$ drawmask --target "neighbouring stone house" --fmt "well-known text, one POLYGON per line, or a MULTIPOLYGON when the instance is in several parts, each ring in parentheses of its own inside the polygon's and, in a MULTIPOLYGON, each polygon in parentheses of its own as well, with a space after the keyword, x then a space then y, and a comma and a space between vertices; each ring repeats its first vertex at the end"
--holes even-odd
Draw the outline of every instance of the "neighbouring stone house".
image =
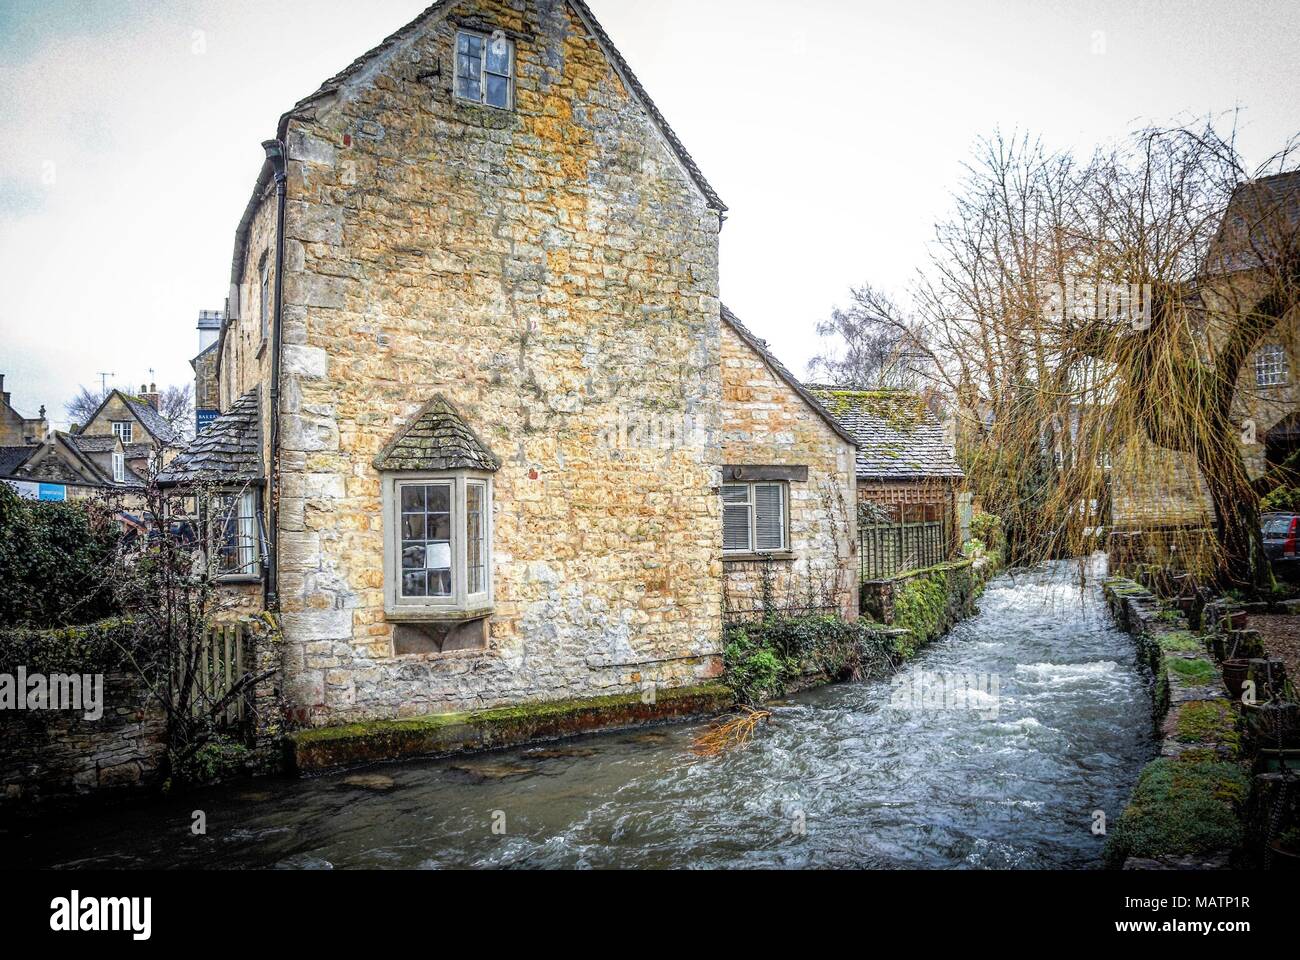
POLYGON ((724 595, 753 599, 760 567, 776 572, 789 596, 819 594, 849 615, 856 615, 855 512, 822 505, 853 500, 853 439, 719 303, 718 238, 725 207, 585 4, 576 0, 443 0, 284 114, 236 237, 229 296, 215 356, 221 414, 169 468, 165 482, 219 490, 223 555, 242 604, 277 611, 284 636, 284 695, 296 720, 313 726, 696 685, 720 675, 724 595))
MULTIPOLYGON (((1249 181, 1237 190, 1224 214, 1223 223, 1196 283, 1198 300, 1208 318, 1203 335, 1207 361, 1229 346, 1225 318, 1232 319, 1251 311, 1269 293, 1276 275, 1274 267, 1288 247, 1294 251, 1300 226, 1300 171, 1249 181)), ((1232 406, 1232 422, 1241 427, 1240 449, 1251 479, 1258 480, 1300 450, 1300 313, 1294 307, 1244 362, 1232 406)), ((1118 530, 1151 533, 1212 528, 1216 514, 1209 490, 1193 455, 1156 447, 1142 436, 1128 438, 1114 454, 1111 474, 1113 523, 1118 530)))
POLYGON ((0 421, 4 443, 0 443, 0 479, 9 481, 24 495, 37 498, 79 500, 111 494, 132 495, 139 490, 143 478, 133 469, 129 448, 114 434, 86 436, 60 431, 48 431, 44 407, 36 419, 23 418, 12 409, 8 392, 0 396, 0 421))
POLYGON ((961 546, 961 527, 957 505, 966 478, 956 459, 953 424, 943 422, 921 395, 897 390, 868 391, 816 386, 810 392, 836 418, 856 444, 856 498, 861 532, 860 553, 864 578, 873 579, 951 559, 961 546))
POLYGON ((83 440, 116 438, 121 443, 128 470, 142 478, 148 477, 153 469, 165 466, 175 456, 183 442, 181 434, 160 412, 160 396, 155 385, 142 386, 139 395, 133 396, 116 389, 111 391, 84 425, 74 428, 74 435, 83 440))

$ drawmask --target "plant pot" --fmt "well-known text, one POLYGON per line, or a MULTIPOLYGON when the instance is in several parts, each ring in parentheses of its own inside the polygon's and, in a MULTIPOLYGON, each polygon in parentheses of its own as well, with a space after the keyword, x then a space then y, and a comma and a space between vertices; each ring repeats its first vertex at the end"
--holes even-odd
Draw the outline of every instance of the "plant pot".
POLYGON ((1223 617, 1223 622, 1225 629, 1232 631, 1237 631, 1246 629, 1248 624, 1248 613, 1244 610, 1231 610, 1223 617))
POLYGON ((1222 669, 1224 685, 1234 702, 1240 702, 1243 694, 1245 683, 1249 677, 1250 661, 1243 659, 1230 659, 1222 662, 1222 669))
POLYGON ((1256 773, 1279 773, 1283 771, 1283 766, 1295 773, 1300 773, 1300 749, 1289 749, 1261 748, 1258 752, 1256 759, 1256 773))
POLYGON ((1300 871, 1300 852, 1284 848, 1276 844, 1271 844, 1270 849, 1272 856, 1270 869, 1289 872, 1294 871, 1300 871))

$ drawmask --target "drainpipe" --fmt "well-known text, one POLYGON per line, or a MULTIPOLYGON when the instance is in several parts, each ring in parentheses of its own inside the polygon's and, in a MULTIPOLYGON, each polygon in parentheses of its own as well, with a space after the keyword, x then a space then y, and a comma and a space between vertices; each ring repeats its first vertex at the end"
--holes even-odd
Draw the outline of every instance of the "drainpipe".
POLYGON ((273 139, 262 144, 274 174, 277 198, 277 222, 275 256, 275 282, 273 316, 271 327, 272 364, 270 394, 270 459, 267 481, 266 514, 269 533, 267 550, 269 557, 265 577, 266 606, 270 612, 279 612, 278 581, 278 509, 280 460, 279 456, 281 368, 285 233, 287 188, 287 158, 283 139, 273 139))

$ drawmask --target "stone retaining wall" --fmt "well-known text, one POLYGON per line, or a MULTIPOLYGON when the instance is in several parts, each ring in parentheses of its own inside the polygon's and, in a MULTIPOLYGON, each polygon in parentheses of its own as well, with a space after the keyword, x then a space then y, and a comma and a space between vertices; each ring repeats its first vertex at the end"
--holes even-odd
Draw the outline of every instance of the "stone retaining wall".
POLYGON ((99 720, 85 720, 80 712, 0 712, 0 811, 31 808, 36 804, 75 799, 100 791, 119 791, 143 787, 157 769, 165 749, 166 716, 136 676, 116 672, 104 677, 104 714, 99 720))

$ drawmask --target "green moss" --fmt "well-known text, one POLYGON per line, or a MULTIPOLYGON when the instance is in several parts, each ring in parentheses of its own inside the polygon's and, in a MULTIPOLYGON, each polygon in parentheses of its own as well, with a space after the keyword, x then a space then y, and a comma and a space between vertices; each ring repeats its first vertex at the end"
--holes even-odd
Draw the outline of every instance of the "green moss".
POLYGON ((1175 736, 1182 743, 1223 745, 1236 752, 1240 745, 1240 735, 1237 728, 1236 716, 1226 698, 1217 700, 1188 702, 1181 707, 1175 725, 1175 736))
POLYGON ((892 669, 889 640, 882 635, 878 625, 866 620, 850 622, 838 616, 815 615, 800 617, 772 616, 754 623, 731 625, 724 633, 724 679, 740 703, 758 703, 781 696, 794 687, 844 678, 864 678, 892 669))
POLYGON ((1244 843, 1244 832, 1241 811, 1249 789, 1249 781, 1240 767, 1230 763, 1198 761, 1178 761, 1162 757, 1148 765, 1142 773, 1129 805, 1116 823, 1105 848, 1108 865, 1119 867, 1127 857, 1153 858, 1167 856, 1197 855, 1237 850, 1244 843))
POLYGON ((720 712, 734 704, 734 696, 727 686, 718 683, 659 691, 651 703, 637 693, 612 696, 530 704, 481 711, 390 721, 373 721, 321 729, 298 731, 285 738, 292 766, 300 772, 316 772, 337 767, 414 756, 437 756, 517 745, 539 739, 556 739, 613 727, 720 712))
POLYGON ((1213 682, 1217 677, 1217 671, 1215 667, 1210 661, 1198 658, 1189 659, 1178 657, 1168 657, 1165 661, 1168 668, 1175 674, 1189 684, 1205 684, 1213 682))
POLYGON ((1156 640, 1161 650, 1168 653, 1201 653, 1204 649, 1204 640, 1188 631, 1175 631, 1158 636, 1156 640))

